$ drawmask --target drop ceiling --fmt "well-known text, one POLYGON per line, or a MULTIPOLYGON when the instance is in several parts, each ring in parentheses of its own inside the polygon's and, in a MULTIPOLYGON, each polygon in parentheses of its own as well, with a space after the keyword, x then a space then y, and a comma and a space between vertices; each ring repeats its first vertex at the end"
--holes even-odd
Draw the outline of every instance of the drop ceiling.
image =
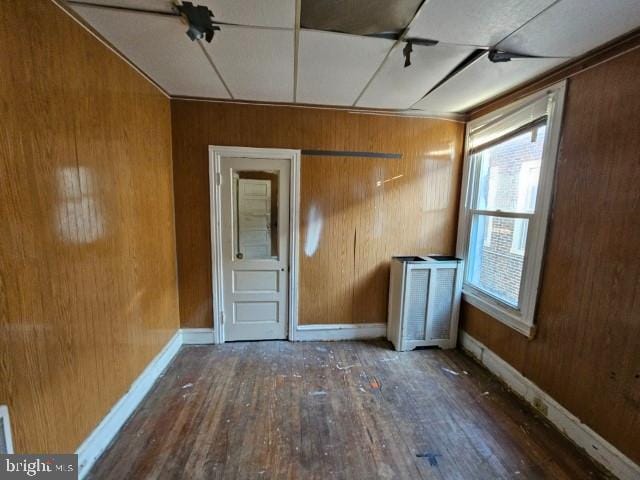
POLYGON ((387 2, 372 3, 362 0, 194 0, 194 4, 210 7, 220 27, 211 43, 190 40, 185 33, 187 28, 168 0, 73 0, 67 4, 118 50, 172 96, 358 107, 443 115, 464 112, 640 26, 640 0, 424 0, 404 0, 394 3, 396 10, 385 7, 387 2), (492 48, 541 58, 519 58, 503 63, 492 63, 486 53, 492 48), (408 40, 412 40, 411 65, 406 67, 404 50, 408 40))

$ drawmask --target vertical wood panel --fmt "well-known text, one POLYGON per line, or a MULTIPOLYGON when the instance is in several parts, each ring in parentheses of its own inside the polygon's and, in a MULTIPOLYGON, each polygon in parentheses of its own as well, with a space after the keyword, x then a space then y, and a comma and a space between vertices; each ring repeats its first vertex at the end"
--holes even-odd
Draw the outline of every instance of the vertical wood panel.
POLYGON ((324 109, 261 106, 189 101, 172 101, 174 172, 181 323, 183 327, 211 327, 211 262, 209 225, 208 145, 221 145, 351 151, 373 151, 403 154, 402 160, 303 156, 301 168, 301 189, 300 324, 384 322, 386 318, 389 257, 394 254, 438 252, 453 253, 455 245, 463 125, 452 121, 360 114, 324 109), (314 248, 313 228, 319 231, 319 244, 314 248))
POLYGON ((0 57, 0 217, 3 223, 0 238, 0 403, 8 403, 18 452, 73 452, 122 395, 178 327, 175 252, 172 194, 170 105, 166 97, 49 1, 17 2, 9 9, 0 9, 0 42, 4 51, 0 57))
POLYGON ((462 317, 464 329, 517 368, 588 425, 636 462, 640 462, 640 263, 638 255, 640 236, 640 133, 638 125, 640 117, 640 50, 635 50, 572 78, 569 84, 557 170, 555 196, 536 318, 539 333, 530 341, 469 305, 464 305, 462 317))

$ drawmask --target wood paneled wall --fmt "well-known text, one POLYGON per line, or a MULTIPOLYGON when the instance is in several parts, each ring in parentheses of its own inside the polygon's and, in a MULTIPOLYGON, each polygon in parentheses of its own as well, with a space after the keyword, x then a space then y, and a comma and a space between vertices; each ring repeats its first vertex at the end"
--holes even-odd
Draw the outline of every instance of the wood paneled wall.
POLYGON ((469 305, 462 305, 462 327, 541 387, 580 419, 636 462, 640 462, 640 256, 640 85, 640 48, 570 78, 558 161, 553 208, 536 317, 537 336, 531 341, 469 305))
POLYGON ((299 324, 386 322, 388 263, 391 255, 436 252, 453 253, 455 242, 464 125, 452 121, 360 114, 324 109, 248 105, 172 100, 174 179, 181 323, 183 327, 212 327, 212 307, 208 157, 208 145, 219 145, 401 153, 402 159, 385 159, 303 156, 301 170, 301 223, 299 324))
POLYGON ((178 318, 172 188, 170 103, 166 97, 50 1, 14 1, 9 8, 0 9, 0 119, 0 217, 2 224, 0 239, 0 403, 9 406, 17 452, 73 452, 177 330, 178 318))

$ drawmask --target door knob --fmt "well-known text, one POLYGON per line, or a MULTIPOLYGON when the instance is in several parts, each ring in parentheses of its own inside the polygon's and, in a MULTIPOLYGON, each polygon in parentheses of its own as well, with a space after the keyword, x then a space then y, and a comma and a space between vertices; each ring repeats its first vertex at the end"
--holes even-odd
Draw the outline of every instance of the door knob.
POLYGON ((236 257, 239 259, 243 259, 243 254, 240 252, 236 254, 236 257))

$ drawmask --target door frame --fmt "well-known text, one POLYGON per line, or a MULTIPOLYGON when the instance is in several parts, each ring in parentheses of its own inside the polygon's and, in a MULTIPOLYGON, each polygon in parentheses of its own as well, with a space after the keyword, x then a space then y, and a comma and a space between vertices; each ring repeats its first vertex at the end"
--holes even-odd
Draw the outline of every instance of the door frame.
POLYGON ((223 289, 222 240, 221 221, 222 217, 221 204, 221 170, 220 163, 221 157, 232 157, 269 159, 278 160, 286 159, 290 160, 289 242, 288 309, 288 330, 287 337, 289 341, 295 341, 298 322, 298 287, 299 251, 300 167, 301 151, 292 149, 261 148, 209 145, 209 152, 210 220, 211 237, 212 281, 212 295, 214 343, 218 344, 225 343, 223 323, 224 294, 223 289))

